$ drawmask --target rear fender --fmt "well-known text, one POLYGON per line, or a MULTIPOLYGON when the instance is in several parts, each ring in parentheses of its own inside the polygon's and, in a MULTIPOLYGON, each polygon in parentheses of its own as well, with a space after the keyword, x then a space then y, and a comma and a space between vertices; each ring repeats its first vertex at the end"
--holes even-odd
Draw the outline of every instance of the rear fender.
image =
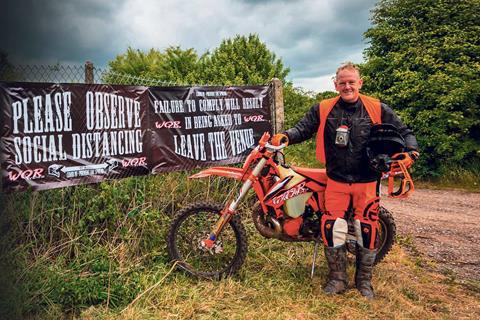
POLYGON ((205 170, 203 170, 189 177, 191 179, 203 178, 211 176, 220 176, 228 178, 232 178, 236 180, 245 180, 244 175, 244 169, 240 168, 232 167, 212 167, 205 170))

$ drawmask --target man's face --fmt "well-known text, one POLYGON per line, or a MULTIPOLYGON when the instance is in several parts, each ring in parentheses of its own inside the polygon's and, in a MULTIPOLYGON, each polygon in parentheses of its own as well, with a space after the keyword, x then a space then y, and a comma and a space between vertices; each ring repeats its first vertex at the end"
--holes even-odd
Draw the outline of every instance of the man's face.
POLYGON ((336 79, 334 83, 335 84, 335 88, 338 92, 343 100, 346 102, 352 103, 357 101, 359 96, 359 91, 362 87, 363 81, 360 77, 358 72, 354 70, 344 69, 339 72, 336 79))

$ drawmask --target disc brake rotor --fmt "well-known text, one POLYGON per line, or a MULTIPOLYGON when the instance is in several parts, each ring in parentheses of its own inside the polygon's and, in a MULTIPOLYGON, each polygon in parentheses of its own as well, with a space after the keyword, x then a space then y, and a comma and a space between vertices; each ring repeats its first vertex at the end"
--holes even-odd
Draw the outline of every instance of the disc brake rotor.
POLYGON ((219 239, 216 240, 211 248, 206 247, 203 242, 204 240, 208 238, 209 234, 210 233, 206 233, 204 234, 198 234, 195 238, 194 236, 194 241, 197 245, 196 246, 199 251, 213 255, 223 253, 223 244, 221 240, 219 239))

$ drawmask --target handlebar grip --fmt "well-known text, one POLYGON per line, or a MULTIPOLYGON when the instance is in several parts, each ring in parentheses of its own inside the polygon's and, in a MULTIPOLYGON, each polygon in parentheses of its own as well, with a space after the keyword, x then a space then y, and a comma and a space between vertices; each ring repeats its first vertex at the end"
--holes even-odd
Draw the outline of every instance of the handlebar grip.
POLYGON ((271 140, 271 144, 275 146, 279 146, 283 144, 289 145, 288 144, 289 140, 287 135, 286 135, 282 133, 278 133, 273 136, 271 140))

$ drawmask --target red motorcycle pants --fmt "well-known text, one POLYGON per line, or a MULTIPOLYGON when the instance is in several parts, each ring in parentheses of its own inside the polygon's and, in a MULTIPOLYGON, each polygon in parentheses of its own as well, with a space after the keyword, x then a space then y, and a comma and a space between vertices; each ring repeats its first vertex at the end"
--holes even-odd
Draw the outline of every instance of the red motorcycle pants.
POLYGON ((350 207, 354 209, 354 224, 357 243, 365 248, 374 249, 377 234, 378 216, 379 201, 378 192, 378 182, 358 183, 343 183, 328 179, 325 194, 325 200, 326 214, 323 215, 321 221, 322 234, 325 245, 329 247, 336 247, 345 244, 348 232, 348 227, 346 214, 350 207))

